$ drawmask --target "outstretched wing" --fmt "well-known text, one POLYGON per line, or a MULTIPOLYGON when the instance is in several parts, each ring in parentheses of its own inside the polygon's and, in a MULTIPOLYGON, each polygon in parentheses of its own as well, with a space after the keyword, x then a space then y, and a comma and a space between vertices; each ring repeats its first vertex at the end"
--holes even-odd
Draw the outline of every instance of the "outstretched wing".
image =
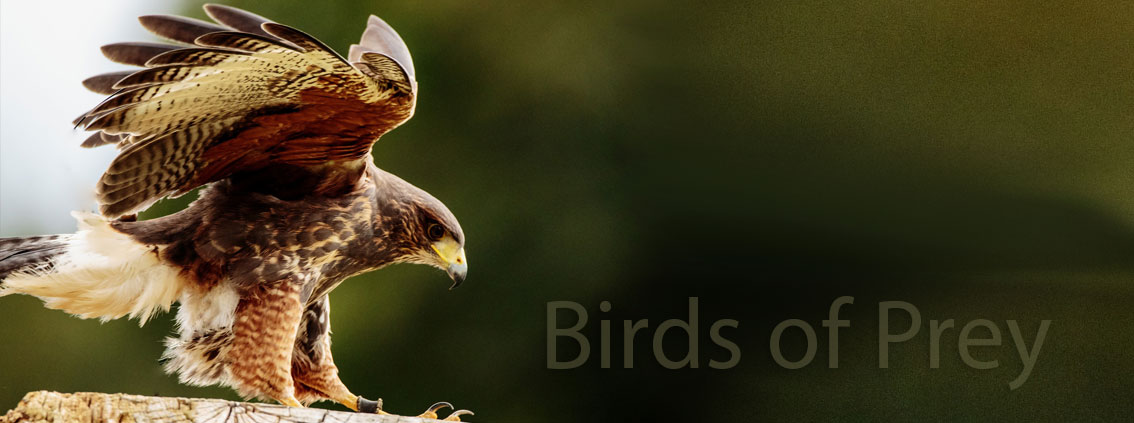
POLYGON ((239 9, 207 4, 204 10, 220 25, 176 16, 141 16, 141 25, 160 36, 186 45, 123 43, 104 46, 103 53, 113 61, 146 67, 141 71, 104 74, 85 80, 85 87, 111 96, 75 121, 78 125, 95 132, 83 145, 89 147, 113 143, 122 149, 98 184, 97 191, 102 213, 113 218, 135 212, 166 196, 181 195, 205 183, 230 178, 247 181, 254 189, 274 193, 283 185, 294 194, 336 195, 350 190, 361 175, 372 144, 378 137, 412 117, 417 91, 408 50, 391 27, 372 15, 360 46, 352 46, 349 62, 318 40, 302 32, 239 9), (281 183, 278 175, 293 175, 281 183))

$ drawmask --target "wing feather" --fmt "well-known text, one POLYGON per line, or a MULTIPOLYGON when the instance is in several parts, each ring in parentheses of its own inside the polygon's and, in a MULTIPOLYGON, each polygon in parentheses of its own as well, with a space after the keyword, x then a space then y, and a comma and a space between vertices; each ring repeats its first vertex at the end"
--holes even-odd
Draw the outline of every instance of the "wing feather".
POLYGON ((311 35, 254 14, 226 6, 205 5, 206 14, 224 26, 188 18, 158 15, 140 17, 141 24, 156 35, 192 46, 183 47, 148 43, 117 43, 102 48, 110 60, 146 67, 140 71, 105 74, 83 81, 88 88, 111 96, 75 122, 96 133, 83 143, 86 148, 116 142, 122 150, 98 183, 97 191, 103 213, 111 217, 137 212, 163 197, 182 194, 202 184, 278 165, 307 166, 311 174, 328 179, 310 186, 329 196, 355 183, 342 175, 362 172, 359 162, 365 159, 374 140, 413 115, 415 84, 407 49, 390 27, 372 17, 362 43, 368 49, 349 62, 311 35))
POLYGON ((412 86, 413 82, 405 69, 394 59, 382 53, 370 52, 364 52, 361 57, 362 62, 355 65, 377 80, 387 82, 396 88, 408 92, 412 91, 412 86))
POLYGON ((262 23, 262 28, 270 35, 287 41, 299 47, 305 51, 312 51, 321 58, 335 58, 345 63, 345 59, 336 53, 329 47, 317 39, 297 29, 276 23, 272 22, 262 23))
POLYGON ((116 43, 102 46, 101 50, 104 56, 114 62, 124 64, 136 66, 144 66, 149 59, 160 54, 177 49, 177 47, 172 45, 140 42, 127 42, 125 43, 116 43))
POLYGON ((283 44, 280 39, 262 35, 232 31, 220 31, 202 35, 194 40, 195 44, 202 46, 228 48, 243 51, 257 53, 270 53, 274 52, 278 53, 287 50, 291 50, 302 52, 304 50, 283 44))
POLYGON ((86 79, 81 83, 89 90, 101 94, 107 95, 115 93, 118 90, 113 86, 118 82, 136 71, 131 70, 126 71, 120 71, 101 74, 86 79))
MULTIPOLYGON (((156 84, 181 81, 188 78, 198 77, 205 73, 210 72, 210 67, 206 66, 194 66, 166 65, 164 66, 152 67, 133 73, 114 84, 114 88, 120 89, 137 87, 156 84)), ((124 94, 119 94, 114 97, 122 97, 124 94)))
MULTIPOLYGON (((136 84, 123 85, 125 79, 114 86, 120 90, 114 95, 108 98, 87 113, 91 123, 109 112, 114 111, 123 107, 143 101, 168 88, 169 87, 157 86, 151 85, 160 81, 152 81, 150 85, 136 84)), ((97 127, 88 126, 87 129, 102 129, 97 127)), ((87 124, 89 121, 81 121, 82 124, 87 124)), ((136 73, 127 78, 132 78, 136 73)))
POLYGON ((226 61, 241 60, 251 57, 247 53, 215 48, 184 48, 170 51, 150 58, 143 66, 151 67, 165 65, 181 65, 212 66, 217 65, 226 61))
POLYGON ((170 40, 192 45, 195 39, 208 33, 226 31, 227 29, 221 26, 195 19, 177 16, 163 15, 146 15, 138 18, 144 28, 157 35, 170 40))
POLYGON ((215 21, 238 31, 250 33, 265 36, 270 35, 262 29, 260 25, 271 21, 266 18, 243 10, 227 6, 214 4, 207 4, 203 6, 206 14, 215 21))
POLYGON ((368 24, 359 44, 351 46, 348 58, 351 62, 359 62, 363 52, 372 52, 381 53, 391 57, 404 67, 407 73, 411 78, 415 77, 414 65, 408 47, 398 33, 388 24, 377 16, 371 15, 368 20, 368 24))
MULTIPOLYGON (((109 144, 114 142, 109 142, 103 138, 103 132, 93 132, 81 145, 81 147, 88 148, 97 147, 103 145, 109 144)), ((113 141, 117 143, 117 140, 113 141)))

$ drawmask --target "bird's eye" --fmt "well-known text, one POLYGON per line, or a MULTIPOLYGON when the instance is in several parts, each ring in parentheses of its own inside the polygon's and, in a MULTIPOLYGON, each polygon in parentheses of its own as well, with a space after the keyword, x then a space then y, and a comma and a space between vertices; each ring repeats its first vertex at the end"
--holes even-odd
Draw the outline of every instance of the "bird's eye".
POLYGON ((444 236, 446 231, 441 225, 435 223, 429 225, 427 229, 427 234, 430 239, 435 241, 440 239, 444 236))

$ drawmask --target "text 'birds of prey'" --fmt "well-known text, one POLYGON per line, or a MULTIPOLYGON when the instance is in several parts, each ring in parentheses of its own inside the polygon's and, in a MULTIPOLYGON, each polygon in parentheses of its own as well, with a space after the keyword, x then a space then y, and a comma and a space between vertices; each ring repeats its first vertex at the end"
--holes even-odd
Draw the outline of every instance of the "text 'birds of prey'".
MULTIPOLYGON (((84 80, 85 87, 110 96, 73 123, 94 133, 83 146, 115 145, 121 150, 97 184, 101 215, 75 213, 80 226, 77 234, 0 239, 0 296, 19 293, 39 297, 47 306, 85 318, 114 319, 126 316, 144 321, 178 301, 178 337, 166 339, 165 368, 191 385, 227 384, 246 398, 272 399, 294 407, 330 399, 357 411, 382 412, 380 403, 353 395, 341 381, 330 352, 329 292, 346 278, 395 263, 421 263, 444 269, 458 286, 467 272, 462 227, 445 205, 426 192, 375 166, 369 151, 376 140, 413 116, 418 88, 409 51, 398 34, 382 20, 372 15, 360 42, 343 58, 318 40, 298 30, 233 7, 206 5, 205 10, 216 24, 175 16, 142 16, 143 27, 177 44, 122 43, 103 46, 103 53, 113 61, 145 68, 101 75, 84 80), (183 211, 158 219, 135 221, 133 214, 168 196, 181 195, 204 184, 199 198, 183 211)), ((432 417, 448 403, 437 403, 422 416, 432 417)), ((447 419, 456 420, 468 411, 458 410, 447 419)))

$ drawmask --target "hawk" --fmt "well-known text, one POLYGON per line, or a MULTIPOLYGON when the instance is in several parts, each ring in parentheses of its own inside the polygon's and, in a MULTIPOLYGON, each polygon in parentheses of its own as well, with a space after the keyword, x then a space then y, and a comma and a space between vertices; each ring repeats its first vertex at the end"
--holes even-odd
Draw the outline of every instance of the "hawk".
MULTIPOLYGON (((399 35, 381 19, 371 15, 361 40, 344 58, 308 34, 243 10, 208 4, 203 9, 216 23, 174 16, 142 16, 143 27, 175 44, 121 43, 101 47, 108 59, 144 69, 98 75, 83 81, 86 88, 110 96, 74 122, 93 133, 82 146, 116 145, 120 151, 96 186, 100 214, 74 213, 80 227, 76 234, 0 239, 0 295, 25 294, 41 298, 47 306, 84 318, 115 319, 126 316, 145 322, 156 311, 168 311, 176 301, 178 337, 166 339, 165 369, 189 385, 229 385, 245 398, 269 399, 294 407, 330 399, 359 412, 382 412, 380 403, 354 395, 341 381, 330 350, 329 292, 348 277, 396 263, 426 264, 446 271, 456 287, 465 279, 467 268, 462 227, 444 204, 426 192, 375 166, 370 151, 375 141, 413 116, 418 89, 410 53, 399 35), (182 211, 162 218, 137 221, 134 214, 165 197, 182 195, 202 185, 199 198, 182 211)), ((444 402, 431 406, 423 416, 434 417, 444 402)), ((448 419, 471 413, 460 409, 448 419)))

